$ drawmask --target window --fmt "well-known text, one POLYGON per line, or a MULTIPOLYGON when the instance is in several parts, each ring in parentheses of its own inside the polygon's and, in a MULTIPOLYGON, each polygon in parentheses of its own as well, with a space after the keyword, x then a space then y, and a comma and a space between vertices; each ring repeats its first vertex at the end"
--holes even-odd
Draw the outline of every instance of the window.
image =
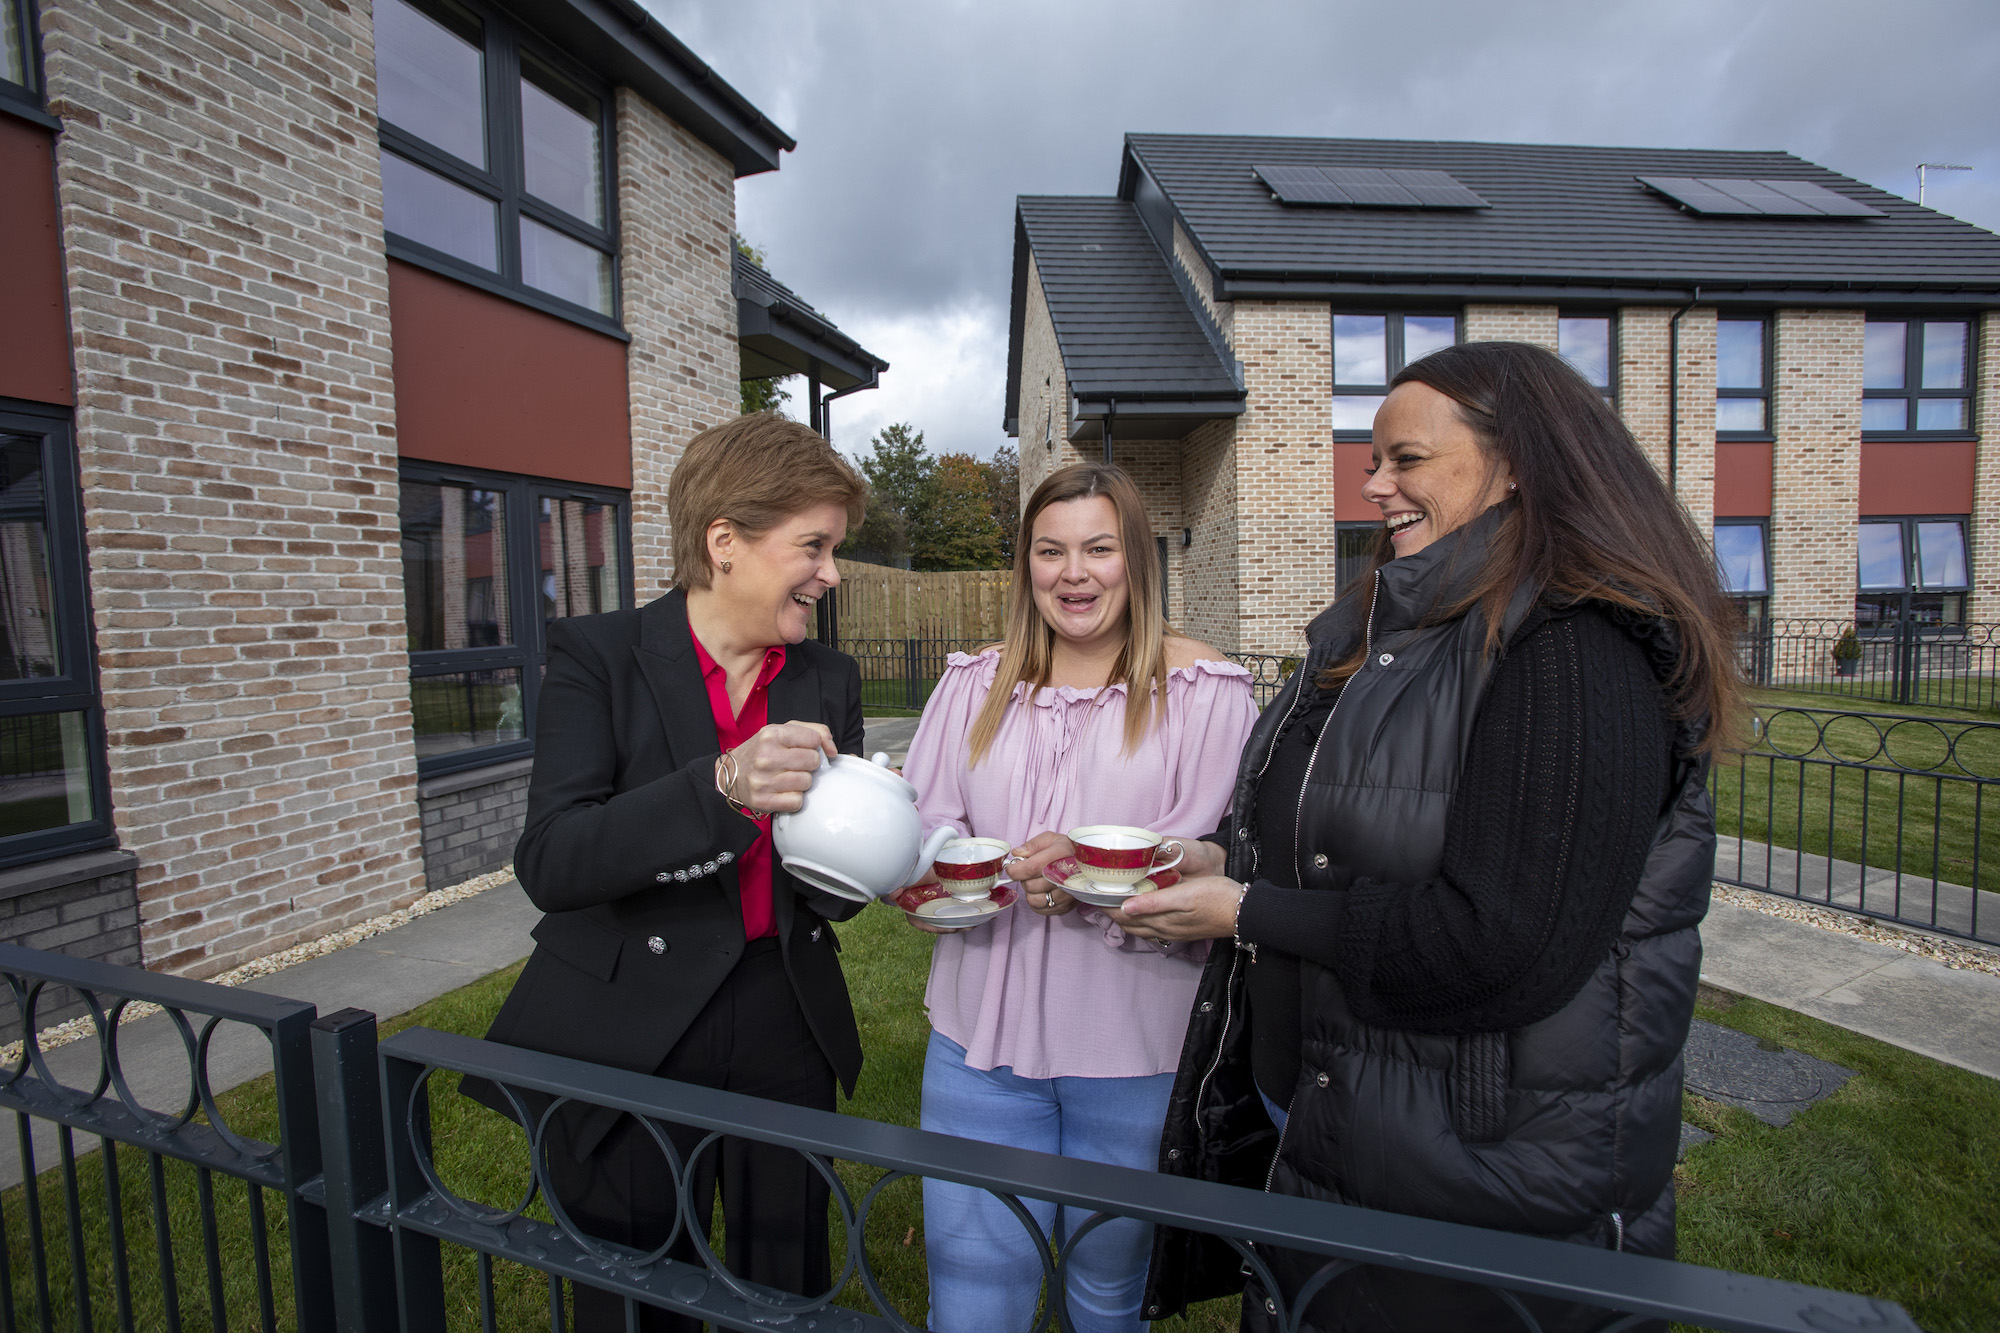
POLYGON ((0 100, 27 104, 39 109, 40 101, 37 87, 36 32, 32 7, 28 0, 0 0, 0 100))
POLYGON ((1612 320, 1606 316, 1562 316, 1558 322, 1558 354, 1609 402, 1616 402, 1615 366, 1616 362, 1612 320))
POLYGON ((1970 428, 1971 347, 1969 322, 1962 320, 1869 320, 1865 326, 1862 428, 1864 432, 1932 433, 1962 437, 1970 428))
POLYGON ((0 403, 0 864, 12 864, 112 842, 103 730, 87 603, 78 483, 67 415, 0 403))
POLYGON ((1743 614, 1747 628, 1756 629, 1763 625, 1769 594, 1767 527, 1761 522, 1719 523, 1714 530, 1714 550, 1723 588, 1743 614))
POLYGON ((1374 415, 1387 391, 1388 381, 1407 364, 1458 341, 1458 321, 1454 315, 1336 314, 1333 318, 1334 369, 1333 428, 1337 434, 1364 435, 1371 433, 1374 415))
POLYGON ((1771 367, 1769 329, 1766 319, 1726 318, 1717 320, 1716 369, 1717 384, 1716 421, 1717 436, 1724 439, 1768 439, 1772 428, 1770 405, 1771 367))
POLYGON ((420 771, 426 774, 482 765, 532 752, 534 705, 546 652, 547 621, 628 607, 632 600, 626 496, 618 492, 505 475, 409 464, 403 468, 400 508, 414 722, 420 771))
POLYGON ((1366 577, 1372 568, 1384 528, 1380 522, 1341 522, 1336 524, 1336 593, 1343 591, 1352 583, 1366 577))
POLYGON ((1859 524, 1857 626, 1889 624, 1908 618, 1920 625, 1953 626, 1964 624, 1966 594, 1969 588, 1965 517, 1959 516, 1870 519, 1859 524))
POLYGON ((608 97, 582 74, 559 67, 556 57, 531 48, 500 13, 457 0, 381 0, 374 6, 385 227, 392 256, 429 266, 606 331, 617 331, 618 299, 608 146, 612 138, 608 97))

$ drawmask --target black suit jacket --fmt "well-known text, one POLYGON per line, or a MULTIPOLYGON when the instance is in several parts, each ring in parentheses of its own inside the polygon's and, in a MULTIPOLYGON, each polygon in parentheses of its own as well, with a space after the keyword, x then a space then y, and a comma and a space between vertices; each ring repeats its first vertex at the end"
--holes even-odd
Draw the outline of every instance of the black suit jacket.
MULTIPOLYGON (((487 1035, 490 1040, 647 1073, 657 1068, 737 963, 746 947, 735 862, 757 837, 757 825, 729 808, 713 786, 719 740, 688 623, 684 593, 673 591, 640 609, 553 621, 538 709, 535 758, 525 825, 515 853, 516 876, 544 917, 532 933, 537 946, 487 1035)), ((863 1059, 830 921, 845 920, 861 908, 792 879, 773 859, 774 914, 784 965, 816 1040, 850 1097, 863 1059)), ((826 723, 843 753, 859 753, 864 739, 859 674, 853 659, 809 640, 788 648, 785 665, 768 686, 768 720, 826 723)), ((585 1156, 616 1119, 616 1112, 591 1112, 572 1130, 573 1151, 585 1156)), ((468 1079, 463 1090, 504 1114, 516 1114, 495 1087, 468 1079)))

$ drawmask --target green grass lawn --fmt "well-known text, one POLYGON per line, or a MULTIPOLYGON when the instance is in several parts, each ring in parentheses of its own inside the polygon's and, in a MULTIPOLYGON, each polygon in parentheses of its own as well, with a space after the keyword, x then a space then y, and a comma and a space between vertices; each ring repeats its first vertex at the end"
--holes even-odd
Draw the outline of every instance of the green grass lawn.
MULTIPOLYGON (((1856 1069, 1860 1076, 1779 1131, 1735 1110, 1688 1096, 1686 1116, 1719 1136, 1694 1150, 1679 1170, 1681 1256, 1690 1261, 1875 1295, 1902 1302, 1931 1333, 2000 1328, 2000 1084, 1762 1003, 1705 995, 1704 1017, 1856 1069)), ((887 911, 870 910, 839 929, 868 1061, 848 1113, 915 1126, 927 1029, 921 999, 930 941, 887 911)), ((461 1097, 442 1076, 433 1083, 434 1138, 441 1175, 461 1195, 511 1206, 529 1177, 524 1137, 512 1124, 461 1097)), ((904 1316, 921 1325, 926 1309, 920 1185, 907 1179, 885 1192, 867 1237, 877 1270, 904 1316)), ((232 1329, 261 1328, 245 1189, 217 1177, 224 1300, 232 1329)), ((144 1157, 128 1150, 119 1154, 139 1329, 164 1328, 144 1157)), ((167 1167, 184 1328, 209 1327, 194 1171, 178 1164, 167 1167)), ((383 1035, 417 1024, 472 1035, 482 1033, 515 977, 511 968, 382 1025, 383 1035)), ((101 1160, 80 1160, 94 1315, 106 1327, 113 1312, 101 1160)), ((70 1327, 71 1291, 60 1171, 50 1169, 39 1180, 56 1327, 70 1327)), ((496 1263, 496 1304, 501 1329, 546 1329, 547 1280, 532 1270, 496 1263)), ((33 1323, 34 1287, 29 1260, 24 1192, 18 1186, 4 1197, 8 1274, 22 1324, 33 1323)), ((272 1087, 267 1077, 220 1097, 222 1112, 240 1132, 268 1139, 276 1133, 272 1087)), ((474 1259, 446 1247, 452 1329, 478 1328, 474 1259)), ((282 1204, 266 1199, 278 1328, 293 1327, 282 1204)), ((1174 1333, 1219 1333, 1236 1325, 1235 1301, 1215 1301, 1161 1327, 1174 1333)), ((880 1173, 842 1163, 842 1177, 857 1199, 880 1173)), ((857 1281, 842 1294, 842 1304, 870 1308, 857 1281)))
POLYGON ((1769 725, 1756 736, 1749 751, 1717 765, 1711 780, 1720 832, 1751 840, 1902 872, 1991 890, 2000 889, 2000 788, 1968 779, 2000 779, 2000 728, 1970 726, 1974 716, 1945 709, 1883 706, 1877 710, 1909 721, 1785 713, 1786 708, 1840 709, 1824 697, 1793 691, 1759 691, 1755 700, 1769 725), (1835 761, 1876 766, 1872 770, 1837 766, 1835 761))

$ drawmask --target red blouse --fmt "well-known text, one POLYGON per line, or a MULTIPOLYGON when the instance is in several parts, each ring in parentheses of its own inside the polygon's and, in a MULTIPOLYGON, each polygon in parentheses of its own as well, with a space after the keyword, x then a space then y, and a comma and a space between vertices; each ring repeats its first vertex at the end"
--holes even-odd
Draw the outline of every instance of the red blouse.
MULTIPOLYGON (((710 657, 700 640, 691 633, 697 658, 704 679, 721 748, 728 751, 743 743, 768 723, 768 684, 786 664, 786 648, 783 644, 767 648, 762 667, 740 713, 731 710, 726 671, 710 657)), ((735 861, 746 941, 777 936, 773 899, 773 853, 770 835, 770 817, 758 818, 759 836, 735 861)))

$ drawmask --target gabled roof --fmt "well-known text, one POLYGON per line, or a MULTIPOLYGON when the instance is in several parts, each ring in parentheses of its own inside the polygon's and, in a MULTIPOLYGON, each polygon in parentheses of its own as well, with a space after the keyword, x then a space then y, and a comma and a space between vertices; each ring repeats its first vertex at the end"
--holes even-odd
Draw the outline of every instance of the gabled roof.
POLYGON ((890 364, 869 352, 739 250, 733 254, 732 288, 738 304, 741 379, 755 379, 804 374, 815 376, 823 386, 835 390, 873 386, 890 364))
POLYGON ((2000 237, 1783 152, 1590 147, 1452 142, 1128 134, 1118 197, 1137 198, 1141 170, 1152 178, 1216 274, 1217 297, 1427 295, 1437 299, 1638 299, 1648 288, 1680 300, 1698 283, 1704 300, 1857 306, 1883 302, 2000 305, 2000 237), (1443 170, 1491 204, 1481 209, 1421 210, 1289 206, 1277 201, 1251 168, 1267 164, 1443 170), (1640 183, 1641 176, 1777 179, 1811 182, 1880 211, 1882 217, 1700 217, 1640 183))
POLYGON ((1160 429, 1160 422, 1143 425, 1145 418, 1232 415, 1242 412, 1243 390, 1216 337, 1184 294, 1167 261, 1128 202, 1111 198, 1023 197, 1018 200, 1007 419, 1010 432, 1018 429, 1022 341, 1030 254, 1034 259, 1079 418, 1101 418, 1115 399, 1119 420, 1135 430, 1160 429))
POLYGON ((505 0, 507 8, 570 55, 613 84, 628 85, 730 161, 737 177, 779 169, 779 153, 797 147, 793 139, 676 38, 636 0, 505 0))

